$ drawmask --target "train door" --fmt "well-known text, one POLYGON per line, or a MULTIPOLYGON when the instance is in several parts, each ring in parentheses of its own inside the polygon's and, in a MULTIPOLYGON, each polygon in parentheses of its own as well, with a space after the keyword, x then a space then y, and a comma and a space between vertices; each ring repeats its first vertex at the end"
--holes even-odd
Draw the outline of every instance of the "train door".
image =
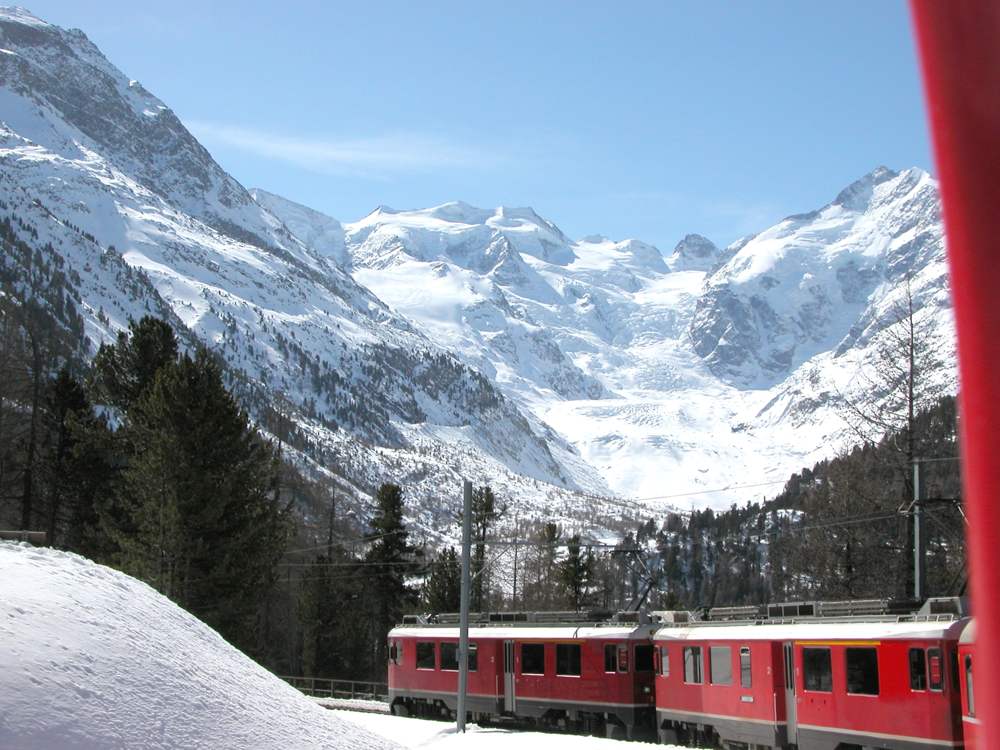
POLYGON ((783 656, 784 670, 787 740, 787 744, 797 744, 797 710, 793 642, 785 642, 783 648, 783 656))
POLYGON ((506 640, 503 642, 504 654, 503 667, 504 681, 503 685, 504 705, 504 711, 511 713, 516 712, 515 679, 515 644, 513 640, 506 640))

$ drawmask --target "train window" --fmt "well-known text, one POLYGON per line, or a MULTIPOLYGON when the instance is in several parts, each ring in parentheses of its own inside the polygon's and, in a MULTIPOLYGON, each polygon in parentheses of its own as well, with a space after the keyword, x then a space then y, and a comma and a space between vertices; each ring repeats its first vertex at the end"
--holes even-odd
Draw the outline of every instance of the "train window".
POLYGON ((435 669, 435 643, 431 642, 417 642, 416 646, 417 666, 418 669, 435 669))
POLYGON ((740 648, 740 680, 742 688, 750 688, 752 685, 751 658, 751 651, 750 647, 746 646, 740 648))
POLYGON ((618 671, 622 673, 627 673, 629 670, 629 653, 627 645, 618 645, 618 671))
POLYGON ((927 657, 929 677, 929 686, 932 691, 943 691, 944 685, 944 675, 941 650, 938 648, 929 648, 927 651, 927 657))
POLYGON ((521 674, 544 674, 544 644, 532 643, 525 643, 521 645, 521 674))
POLYGON ((635 653, 634 668, 636 672, 653 672, 653 645, 637 645, 635 648, 635 653))
POLYGON ((616 673, 618 668, 617 659, 617 644, 606 644, 604 651, 604 671, 607 673, 616 673))
MULTIPOLYGON (((459 670, 458 647, 458 643, 441 642, 440 647, 441 670, 459 670)), ((471 673, 477 671, 477 644, 473 643, 469 643, 469 650, 468 669, 471 673)))
POLYGON ((556 644, 556 674, 564 676, 580 676, 581 672, 581 648, 579 644, 563 644, 556 644))
POLYGON ((877 650, 873 648, 853 648, 849 647, 845 649, 846 663, 847 690, 848 694, 873 695, 879 695, 879 679, 877 650))
POLYGON ((802 648, 804 684, 805 690, 828 692, 832 692, 832 668, 831 653, 829 648, 802 648))
POLYGON ((966 693, 967 697, 967 707, 966 716, 975 717, 975 703, 973 679, 972 664, 972 655, 966 655, 964 660, 966 693))
POLYGON ((457 671, 459 669, 458 652, 458 643, 441 642, 440 647, 441 670, 453 670, 457 671))
POLYGON ((684 671, 684 679, 685 683, 694 684, 700 684, 703 682, 702 671, 702 660, 701 647, 686 647, 683 649, 684 671))
POLYGON ((659 646, 660 658, 659 671, 661 675, 669 677, 670 673, 669 651, 667 646, 659 646))
POLYGON ((909 664, 910 686, 911 690, 926 690, 927 686, 926 664, 925 653, 923 649, 919 648, 911 648, 909 651, 909 664))
POLYGON ((711 684, 720 685, 730 685, 732 682, 732 651, 730 647, 726 646, 712 646, 709 650, 709 663, 710 669, 709 680, 711 684))
POLYGON ((952 687, 955 692, 959 692, 959 673, 958 654, 956 649, 949 649, 949 662, 951 682, 952 687))

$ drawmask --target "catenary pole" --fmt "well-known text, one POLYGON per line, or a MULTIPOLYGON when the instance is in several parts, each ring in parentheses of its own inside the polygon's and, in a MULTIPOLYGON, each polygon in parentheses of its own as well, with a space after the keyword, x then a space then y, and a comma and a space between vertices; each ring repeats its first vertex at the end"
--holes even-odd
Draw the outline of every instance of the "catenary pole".
POLYGON ((468 634, 470 587, 471 525, 472 483, 466 479, 463 488, 463 510, 460 611, 459 646, 458 650, 459 666, 459 679, 457 701, 457 730, 464 733, 466 721, 466 699, 468 675, 468 634))
POLYGON ((913 493, 914 527, 914 598, 917 602, 923 602, 926 596, 926 542, 923 517, 921 462, 919 459, 913 461, 913 493))

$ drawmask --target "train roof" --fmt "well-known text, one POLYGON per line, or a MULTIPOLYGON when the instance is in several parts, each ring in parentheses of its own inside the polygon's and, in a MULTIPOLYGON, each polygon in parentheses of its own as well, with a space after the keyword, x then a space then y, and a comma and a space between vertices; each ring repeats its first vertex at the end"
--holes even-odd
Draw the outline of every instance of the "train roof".
POLYGON ((686 625, 660 628, 653 637, 660 641, 719 640, 747 641, 751 640, 788 641, 818 640, 827 641, 843 640, 848 641, 907 639, 941 639, 956 638, 965 626, 967 619, 911 619, 892 621, 815 621, 780 622, 776 623, 694 623, 686 625))
MULTIPOLYGON (((640 639, 647 640, 651 637, 655 625, 620 624, 596 625, 520 625, 469 626, 469 638, 483 638, 529 640, 615 639, 620 640, 640 639)), ((403 625, 390 630, 389 637, 459 638, 459 628, 453 625, 424 624, 426 625, 403 625)))
POLYGON ((976 639, 977 624, 975 619, 970 619, 960 635, 960 643, 965 644, 974 644, 976 639))

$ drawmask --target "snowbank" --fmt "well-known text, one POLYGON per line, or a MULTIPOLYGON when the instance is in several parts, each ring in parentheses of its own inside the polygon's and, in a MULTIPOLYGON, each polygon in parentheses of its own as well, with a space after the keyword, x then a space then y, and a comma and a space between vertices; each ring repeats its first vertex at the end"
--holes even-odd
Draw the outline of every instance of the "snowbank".
POLYGON ((185 748, 280 750, 347 748, 362 750, 388 750, 396 745, 322 708, 236 650, 213 630, 136 579, 72 554, 0 542, 0 748, 7 750, 80 750, 185 748))

